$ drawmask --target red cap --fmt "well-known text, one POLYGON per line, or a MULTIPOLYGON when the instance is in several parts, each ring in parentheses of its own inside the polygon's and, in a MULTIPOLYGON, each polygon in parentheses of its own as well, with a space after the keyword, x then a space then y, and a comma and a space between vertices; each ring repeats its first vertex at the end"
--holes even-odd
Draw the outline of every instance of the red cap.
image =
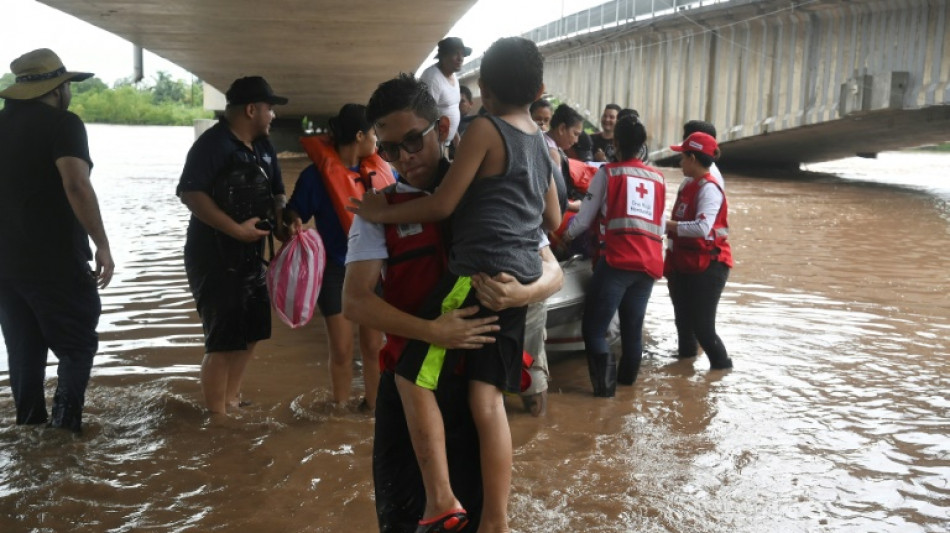
POLYGON ((700 152, 715 158, 715 153, 718 147, 718 145, 714 137, 706 133, 700 132, 695 132, 690 135, 683 141, 682 145, 675 145, 670 147, 673 151, 680 152, 687 152, 691 151, 700 152))

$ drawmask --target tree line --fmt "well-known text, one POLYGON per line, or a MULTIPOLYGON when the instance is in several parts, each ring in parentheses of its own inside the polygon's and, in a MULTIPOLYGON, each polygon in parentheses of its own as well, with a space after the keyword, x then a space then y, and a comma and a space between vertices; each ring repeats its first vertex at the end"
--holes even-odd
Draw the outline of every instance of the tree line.
MULTIPOLYGON (((213 112, 203 109, 203 84, 199 79, 191 83, 173 79, 167 72, 159 71, 150 82, 133 82, 131 78, 119 79, 112 88, 97 77, 71 84, 73 98, 70 109, 88 123, 97 123, 131 125, 192 125, 196 118, 213 118, 213 112)), ((13 84, 16 77, 11 73, 6 73, 0 79, 0 90, 13 84)), ((0 110, 5 101, 0 98, 0 110)))

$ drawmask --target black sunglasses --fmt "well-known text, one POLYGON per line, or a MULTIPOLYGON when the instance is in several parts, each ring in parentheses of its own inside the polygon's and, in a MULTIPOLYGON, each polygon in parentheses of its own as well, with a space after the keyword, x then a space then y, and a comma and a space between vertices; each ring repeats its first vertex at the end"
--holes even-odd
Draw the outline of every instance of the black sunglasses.
POLYGON ((424 137, 433 130, 438 120, 434 120, 421 132, 408 134, 404 137, 402 142, 378 142, 378 153, 382 159, 388 162, 392 162, 398 160, 400 156, 400 150, 404 150, 408 154, 415 154, 422 150, 424 137))

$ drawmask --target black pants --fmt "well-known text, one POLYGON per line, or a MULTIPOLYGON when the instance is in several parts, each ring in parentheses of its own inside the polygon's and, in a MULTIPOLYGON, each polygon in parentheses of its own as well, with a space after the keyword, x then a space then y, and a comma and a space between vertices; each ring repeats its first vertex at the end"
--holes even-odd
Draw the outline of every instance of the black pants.
POLYGON ((689 274, 675 272, 668 275, 668 287, 673 306, 678 337, 678 355, 683 358, 695 356, 697 349, 697 341, 707 355, 713 368, 723 368, 731 365, 727 350, 716 332, 715 325, 718 304, 729 275, 729 266, 714 260, 703 273, 689 274))
MULTIPOLYGON (((373 468, 376 508, 380 531, 384 533, 413 533, 424 512, 426 500, 423 482, 413 449, 401 400, 397 392, 393 371, 384 371, 381 376, 376 406, 373 452, 373 468)), ((478 437, 468 404, 468 384, 464 377, 445 372, 440 379, 438 388, 434 392, 444 420, 447 455, 451 486, 456 496, 469 514, 471 522, 467 529, 473 531, 477 529, 482 506, 482 486, 478 437)))
POLYGON ((47 422, 48 418, 44 390, 44 385, 48 352, 52 351, 58 359, 58 382, 54 396, 51 426, 80 431, 86 389, 98 343, 96 328, 101 311, 101 305, 94 279, 90 276, 80 276, 75 279, 50 281, 0 280, 0 323, 7 348, 11 386, 17 411, 16 424, 37 424, 47 422))

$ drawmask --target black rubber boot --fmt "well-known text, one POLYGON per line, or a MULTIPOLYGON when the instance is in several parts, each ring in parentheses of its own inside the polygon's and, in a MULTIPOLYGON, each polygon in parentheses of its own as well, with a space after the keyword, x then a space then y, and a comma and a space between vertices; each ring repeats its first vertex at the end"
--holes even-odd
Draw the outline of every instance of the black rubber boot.
POLYGON ((604 397, 614 397, 616 392, 618 366, 616 357, 614 353, 608 353, 603 355, 604 367, 604 376, 603 380, 604 388, 604 397))
POLYGON ((48 426, 52 428, 66 429, 75 433, 82 433, 81 425, 82 413, 82 406, 74 399, 70 398, 63 388, 58 387, 54 395, 53 406, 48 426))
POLYGON ((605 386, 604 378, 605 370, 606 354, 587 354, 589 374, 593 390, 594 397, 605 397, 605 386))
POLYGON ((625 357, 621 356, 617 370, 617 382, 622 385, 633 385, 637 378, 642 357, 636 360, 632 357, 625 357))

